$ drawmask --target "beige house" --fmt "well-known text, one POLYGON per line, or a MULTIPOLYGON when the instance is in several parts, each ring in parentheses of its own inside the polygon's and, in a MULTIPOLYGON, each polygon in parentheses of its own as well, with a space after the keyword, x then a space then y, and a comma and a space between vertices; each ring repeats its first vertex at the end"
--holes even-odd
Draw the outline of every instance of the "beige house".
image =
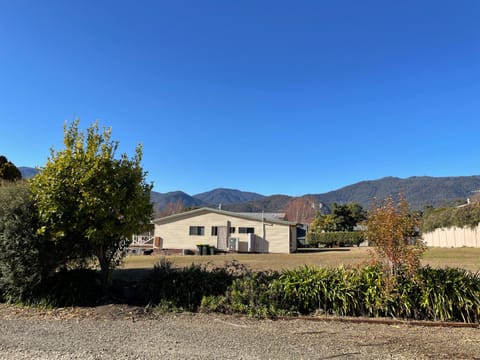
POLYGON ((252 252, 257 253, 290 253, 296 251, 297 242, 296 235, 296 223, 262 216, 249 215, 208 208, 201 208, 153 220, 155 225, 154 234, 154 247, 158 249, 186 249, 195 250, 198 244, 208 244, 224 251, 252 252))

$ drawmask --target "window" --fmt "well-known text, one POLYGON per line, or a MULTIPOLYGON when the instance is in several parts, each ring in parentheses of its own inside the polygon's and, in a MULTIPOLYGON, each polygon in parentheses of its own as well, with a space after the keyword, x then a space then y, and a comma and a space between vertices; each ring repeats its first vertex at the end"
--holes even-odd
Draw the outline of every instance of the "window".
POLYGON ((218 234, 218 227, 216 226, 212 226, 211 229, 211 236, 217 236, 218 234))
MULTIPOLYGON (((217 236, 218 234, 218 226, 212 226, 211 229, 211 236, 217 236)), ((229 231, 230 234, 235 233, 235 227, 231 227, 230 226, 229 231)))
POLYGON ((254 228, 252 227, 239 227, 239 233, 248 233, 246 234, 252 233, 253 235, 254 231, 254 228))
POLYGON ((204 226, 190 226, 189 234, 191 235, 195 235, 202 236, 204 235, 204 226))

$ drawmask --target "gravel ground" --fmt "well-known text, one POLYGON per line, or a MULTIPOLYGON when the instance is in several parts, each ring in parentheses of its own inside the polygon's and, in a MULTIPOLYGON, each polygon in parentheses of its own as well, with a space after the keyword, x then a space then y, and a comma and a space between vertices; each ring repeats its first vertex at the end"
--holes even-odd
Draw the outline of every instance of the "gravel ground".
POLYGON ((249 359, 480 359, 480 328, 454 328, 375 324, 330 321, 286 320, 257 320, 241 317, 212 314, 172 314, 160 315, 144 314, 143 309, 116 305, 94 308, 83 308, 44 310, 0 305, 0 359, 249 359))

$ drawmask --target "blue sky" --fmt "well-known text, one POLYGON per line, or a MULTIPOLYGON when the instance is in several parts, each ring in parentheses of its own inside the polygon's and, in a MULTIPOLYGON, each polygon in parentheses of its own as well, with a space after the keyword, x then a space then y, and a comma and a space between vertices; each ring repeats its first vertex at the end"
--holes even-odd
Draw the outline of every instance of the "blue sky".
POLYGON ((83 129, 98 119, 101 126, 112 127, 112 137, 120 142, 120 150, 133 156, 136 145, 142 142, 144 149, 143 165, 157 192, 180 190, 192 194, 224 187, 269 194, 282 193, 292 195, 327 192, 359 181, 390 177, 480 175, 480 21, 480 1, 357 1, 260 1, 197 1, 0 0, 0 153, 19 166, 43 166, 52 148, 62 149, 63 123, 80 117, 83 129))

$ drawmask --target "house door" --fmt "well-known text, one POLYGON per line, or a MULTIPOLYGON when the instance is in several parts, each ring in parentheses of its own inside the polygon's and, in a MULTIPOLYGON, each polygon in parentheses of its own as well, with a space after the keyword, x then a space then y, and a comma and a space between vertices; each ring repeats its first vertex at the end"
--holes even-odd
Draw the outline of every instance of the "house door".
POLYGON ((226 251, 228 250, 228 227, 226 226, 220 226, 218 227, 217 236, 217 249, 223 250, 226 251))

